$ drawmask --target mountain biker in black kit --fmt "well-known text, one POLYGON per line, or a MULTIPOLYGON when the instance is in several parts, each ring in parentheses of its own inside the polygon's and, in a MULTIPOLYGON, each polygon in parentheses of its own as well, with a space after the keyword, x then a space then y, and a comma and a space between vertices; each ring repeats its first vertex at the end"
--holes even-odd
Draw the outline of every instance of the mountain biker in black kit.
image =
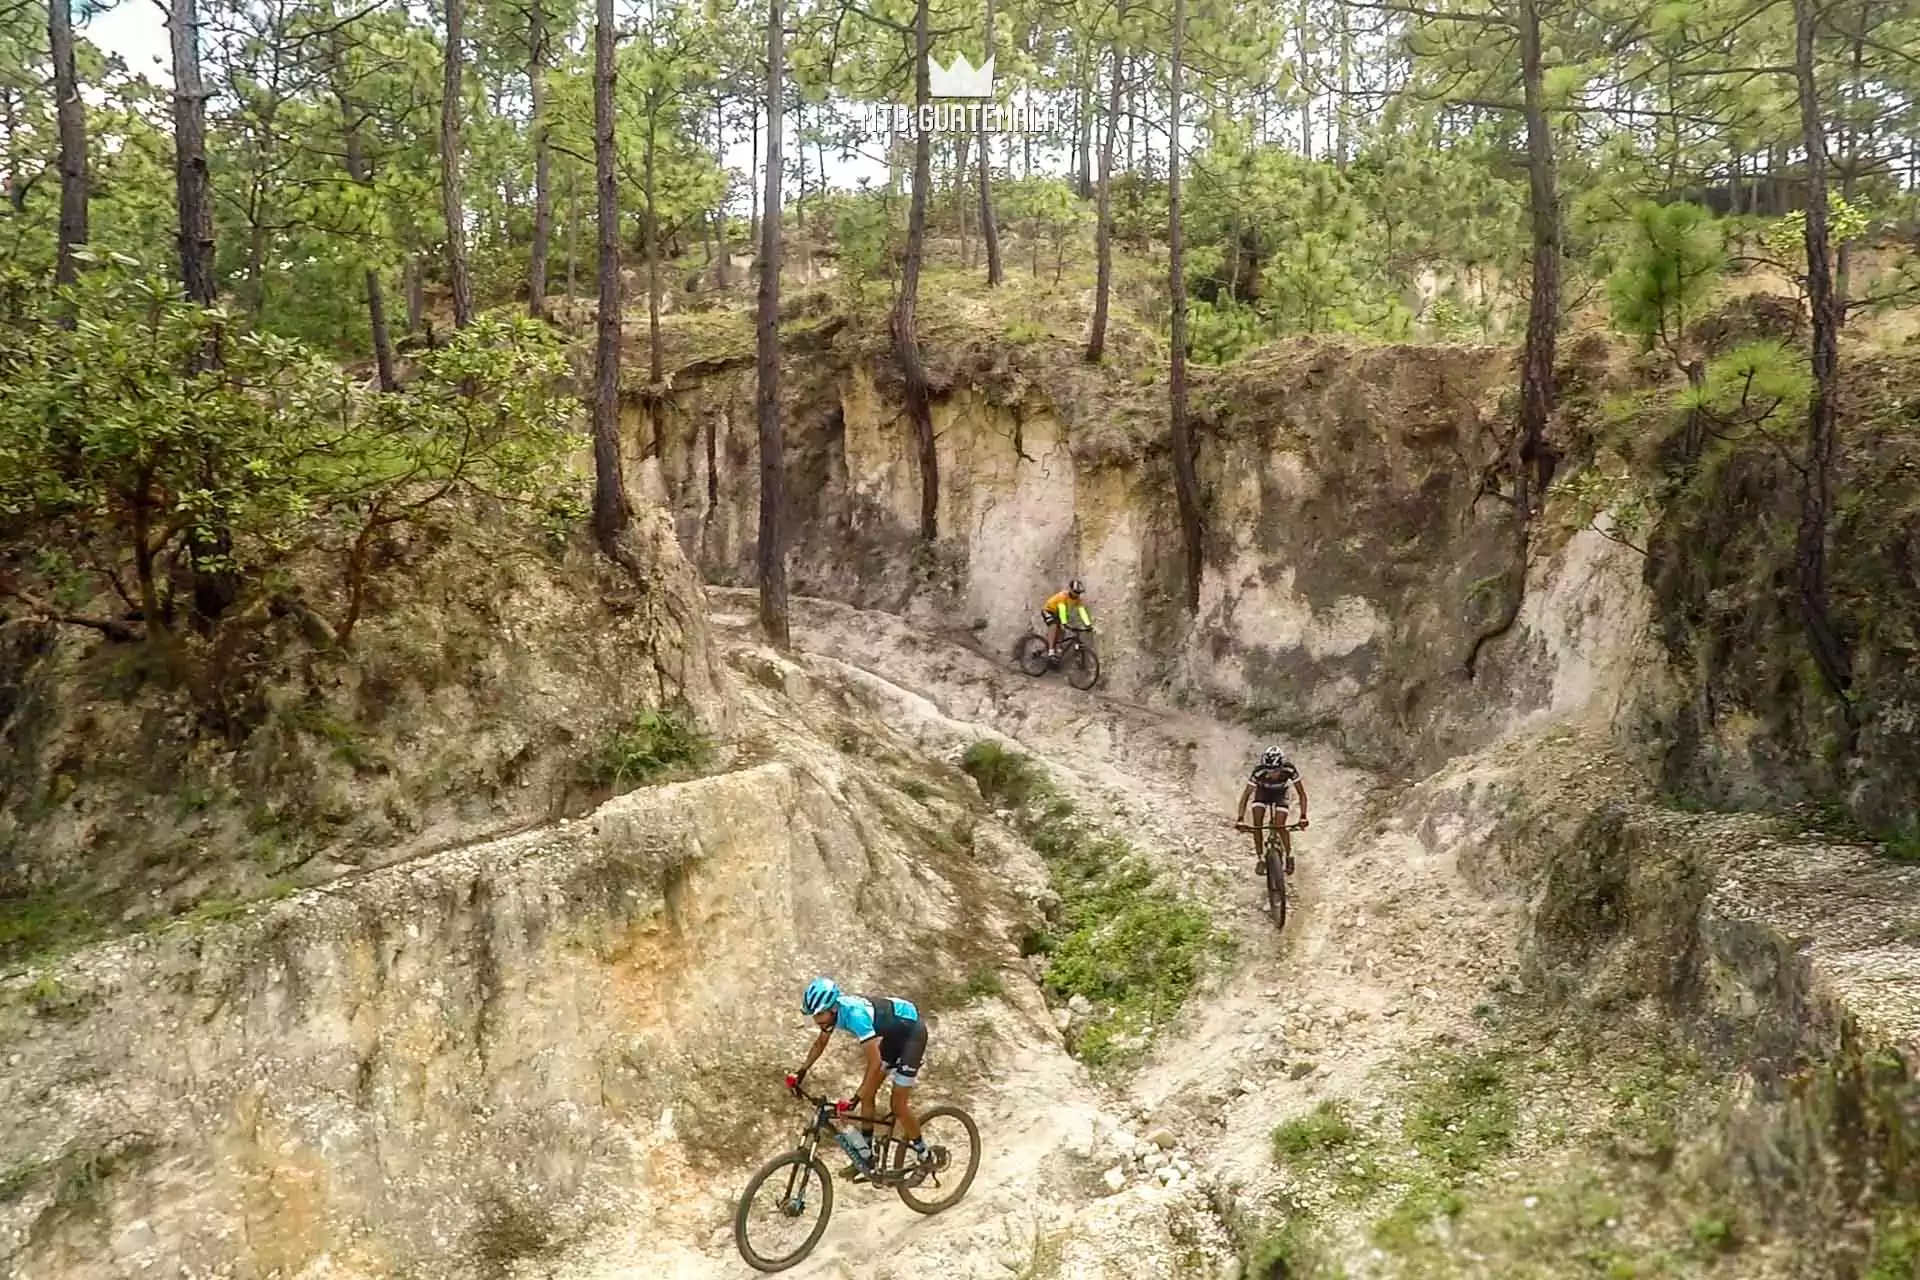
POLYGON ((1263 826, 1271 825, 1281 837, 1285 873, 1291 875, 1294 871, 1294 860, 1288 823, 1291 793, 1298 792, 1301 829, 1308 827, 1308 795, 1300 772, 1277 744, 1266 748, 1259 762, 1251 772, 1239 798, 1236 826, 1245 826, 1250 801, 1256 812, 1252 829, 1257 863, 1263 865, 1263 826))

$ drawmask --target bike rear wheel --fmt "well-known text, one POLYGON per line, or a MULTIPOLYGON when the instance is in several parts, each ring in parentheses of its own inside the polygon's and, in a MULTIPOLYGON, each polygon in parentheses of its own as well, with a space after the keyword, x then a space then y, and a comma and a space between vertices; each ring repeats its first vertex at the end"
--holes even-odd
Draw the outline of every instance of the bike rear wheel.
POLYGON ((1044 676, 1048 668, 1047 641, 1037 634, 1030 633, 1022 638, 1016 650, 1016 656, 1018 664, 1024 673, 1032 677, 1044 676))
POLYGON ((919 1116, 922 1135, 933 1157, 931 1169, 922 1176, 914 1167, 919 1159, 905 1141, 895 1143, 893 1159, 895 1169, 909 1177, 895 1188, 903 1202, 915 1212, 932 1215, 954 1205, 966 1194, 977 1172, 981 1153, 980 1133, 971 1117, 957 1107, 943 1105, 931 1108, 919 1116))
POLYGON ((1270 831, 1267 836, 1264 860, 1267 888, 1268 908, 1277 929, 1283 929, 1287 919, 1288 901, 1285 868, 1278 835, 1270 831))
POLYGON ((753 1175, 740 1199, 734 1221, 735 1242, 746 1263, 762 1272, 780 1272, 801 1262, 814 1248, 824 1233, 833 1208, 833 1182, 823 1162, 802 1148, 774 1157, 753 1175), (779 1196, 772 1202, 773 1212, 763 1226, 751 1226, 756 1199, 765 1187, 779 1196), (784 1234, 778 1230, 783 1224, 804 1225, 810 1210, 819 1215, 797 1244, 784 1243, 784 1234))
POLYGON ((1100 671, 1099 660, 1091 648, 1082 643, 1074 646, 1064 661, 1068 683, 1077 690, 1084 691, 1091 689, 1098 682, 1100 671))

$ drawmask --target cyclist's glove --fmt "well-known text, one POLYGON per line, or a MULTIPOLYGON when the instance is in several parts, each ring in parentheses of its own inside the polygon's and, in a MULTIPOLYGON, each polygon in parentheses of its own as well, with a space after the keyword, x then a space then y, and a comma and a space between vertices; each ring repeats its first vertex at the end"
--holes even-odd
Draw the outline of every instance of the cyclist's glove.
POLYGON ((1300 821, 1299 826, 1303 830, 1308 828, 1310 825, 1309 820, 1303 816, 1300 821))

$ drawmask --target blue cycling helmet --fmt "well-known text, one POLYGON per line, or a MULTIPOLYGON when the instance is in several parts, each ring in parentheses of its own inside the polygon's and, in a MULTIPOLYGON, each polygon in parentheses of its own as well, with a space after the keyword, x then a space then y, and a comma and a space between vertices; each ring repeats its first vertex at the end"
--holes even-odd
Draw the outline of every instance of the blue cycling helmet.
POLYGON ((840 994, 837 984, 829 978, 817 977, 808 984, 803 995, 803 1009, 808 1016, 816 1015, 830 1008, 838 998, 840 994))

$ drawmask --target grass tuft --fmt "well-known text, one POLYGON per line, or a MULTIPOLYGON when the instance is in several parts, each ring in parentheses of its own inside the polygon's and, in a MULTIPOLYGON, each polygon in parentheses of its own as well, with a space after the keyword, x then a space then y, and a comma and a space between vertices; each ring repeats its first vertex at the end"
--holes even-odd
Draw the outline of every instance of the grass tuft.
POLYGON ((696 766, 707 758, 710 748, 705 738, 674 713, 649 709, 636 717, 628 726, 612 734, 591 752, 580 768, 582 781, 619 791, 649 782, 677 767, 696 766))

